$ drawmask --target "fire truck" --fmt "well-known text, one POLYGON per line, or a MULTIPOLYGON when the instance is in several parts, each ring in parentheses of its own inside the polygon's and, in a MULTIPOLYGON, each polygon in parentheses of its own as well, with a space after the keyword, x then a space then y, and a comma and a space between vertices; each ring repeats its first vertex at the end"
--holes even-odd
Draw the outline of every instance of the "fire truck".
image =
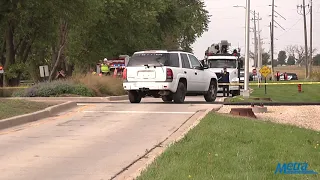
MULTIPOLYGON (((226 67, 228 72, 229 72, 229 77, 230 83, 242 83, 243 79, 244 78, 240 78, 240 71, 243 67, 243 62, 241 58, 240 57, 240 48, 232 48, 230 43, 226 40, 222 40, 221 42, 216 44, 212 44, 205 52, 205 57, 203 61, 203 63, 207 65, 213 72, 215 72, 218 78, 218 83, 220 82, 221 83, 221 79, 223 68, 226 67)), ((229 87, 230 93, 233 97, 234 96, 240 95, 240 92, 242 88, 242 86, 238 85, 230 85, 229 87)), ((222 89, 221 85, 218 88, 218 92, 222 92, 222 89)))

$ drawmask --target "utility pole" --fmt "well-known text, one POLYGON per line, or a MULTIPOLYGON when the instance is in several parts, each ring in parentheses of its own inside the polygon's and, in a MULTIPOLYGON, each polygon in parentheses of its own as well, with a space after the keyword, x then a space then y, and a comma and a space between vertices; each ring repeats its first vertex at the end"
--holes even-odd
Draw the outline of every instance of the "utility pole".
POLYGON ((274 27, 275 27, 274 23, 275 23, 281 28, 284 30, 286 30, 273 18, 275 18, 275 14, 276 12, 278 16, 279 16, 285 20, 286 20, 281 14, 276 11, 275 10, 275 4, 274 0, 272 0, 272 6, 271 4, 272 8, 272 19, 270 25, 270 30, 271 46, 271 67, 272 79, 274 82, 274 78, 275 78, 273 74, 274 74, 274 33, 275 35, 274 31, 274 27))
POLYGON ((258 12, 258 20, 259 18, 258 23, 258 68, 260 69, 262 66, 262 58, 261 49, 262 51, 261 47, 262 49, 261 44, 261 38, 260 23, 260 15, 258 12))
MULTIPOLYGON (((273 64, 272 60, 273 61, 272 57, 273 59, 273 42, 272 27, 272 22, 270 22, 270 35, 271 43, 270 41, 271 48, 269 49, 271 49, 270 53, 272 54, 270 54, 271 60, 271 66, 273 64)), ((273 76, 273 70, 272 72, 272 78, 273 76)))
POLYGON ((272 0, 272 18, 270 26, 271 28, 271 34, 270 32, 271 40, 271 71, 272 79, 274 82, 274 67, 273 63, 274 59, 274 12, 275 12, 274 8, 275 4, 274 5, 274 0, 272 0))
POLYGON ((310 57, 309 66, 308 77, 309 79, 312 73, 313 59, 313 42, 312 40, 313 36, 312 38, 313 30, 313 16, 312 18, 313 14, 313 0, 310 0, 310 57))
POLYGON ((245 68, 244 66, 245 71, 244 84, 244 88, 243 97, 248 98, 250 97, 249 84, 249 62, 250 56, 249 58, 250 44, 250 0, 246 0, 246 24, 245 22, 246 27, 245 44, 245 68))
POLYGON ((253 14, 254 16, 252 20, 254 21, 254 29, 253 27, 254 35, 254 67, 257 68, 257 56, 258 58, 257 52, 258 48, 257 43, 257 34, 256 19, 257 21, 256 17, 256 13, 254 10, 253 14))
POLYGON ((253 30, 254 34, 254 45, 255 49, 254 54, 254 67, 257 68, 261 68, 261 62, 262 64, 261 57, 261 42, 260 36, 261 32, 260 27, 260 20, 262 20, 259 13, 256 13, 254 10, 253 15, 254 13, 254 18, 252 19, 254 22, 254 26, 253 30), (256 22, 257 20, 257 24, 256 22))
POLYGON ((298 14, 303 15, 304 23, 304 31, 305 47, 305 69, 306 67, 305 72, 305 77, 306 79, 310 78, 307 76, 309 75, 308 68, 309 64, 308 66, 308 54, 309 54, 307 38, 307 32, 306 15, 306 9, 305 0, 303 0, 303 4, 299 6, 299 4, 297 7, 299 11, 299 8, 303 9, 302 10, 302 14, 301 12, 299 13, 298 11, 298 14))

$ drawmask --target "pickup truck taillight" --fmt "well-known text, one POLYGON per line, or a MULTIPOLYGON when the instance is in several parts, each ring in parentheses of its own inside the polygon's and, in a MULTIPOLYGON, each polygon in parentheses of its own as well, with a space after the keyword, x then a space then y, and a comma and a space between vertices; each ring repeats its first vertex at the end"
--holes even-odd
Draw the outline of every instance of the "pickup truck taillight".
POLYGON ((123 72, 122 76, 123 80, 127 80, 127 70, 126 67, 123 71, 123 72))
POLYGON ((168 68, 166 70, 166 81, 168 81, 172 82, 173 80, 173 73, 172 69, 168 68))

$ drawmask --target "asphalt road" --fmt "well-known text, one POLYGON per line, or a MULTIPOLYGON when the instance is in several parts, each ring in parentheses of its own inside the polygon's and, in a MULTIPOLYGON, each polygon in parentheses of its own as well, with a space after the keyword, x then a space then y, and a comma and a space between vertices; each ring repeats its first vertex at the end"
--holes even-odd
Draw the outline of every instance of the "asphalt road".
POLYGON ((159 99, 143 99, 142 103, 138 104, 131 104, 125 101, 115 103, 81 104, 76 108, 60 114, 58 116, 49 118, 22 126, 0 131, 0 180, 58 180, 104 180, 114 178, 124 168, 169 136, 198 111, 217 107, 221 105, 205 104, 203 97, 187 97, 187 104, 165 104, 159 99))

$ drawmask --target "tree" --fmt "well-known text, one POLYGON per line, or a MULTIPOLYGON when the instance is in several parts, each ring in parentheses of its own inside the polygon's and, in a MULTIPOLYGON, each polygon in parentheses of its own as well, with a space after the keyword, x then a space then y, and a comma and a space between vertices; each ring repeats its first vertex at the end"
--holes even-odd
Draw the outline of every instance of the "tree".
POLYGON ((314 57, 313 58, 313 65, 318 66, 320 66, 320 54, 318 54, 314 57))
POLYGON ((296 61, 295 57, 290 55, 288 58, 287 63, 289 65, 295 65, 296 61))
POLYGON ((16 85, 18 84, 22 74, 27 71, 32 72, 38 69, 30 69, 27 66, 36 55, 34 54, 42 54, 44 59, 53 59, 45 63, 53 68, 51 73, 54 73, 55 69, 65 57, 65 53, 66 42, 68 38, 67 34, 68 30, 67 28, 69 23, 72 28, 73 23, 79 19, 81 20, 87 12, 88 4, 92 4, 92 2, 88 0, 78 0, 71 4, 61 0, 58 0, 53 3, 49 0, 36 0, 32 1, 8 1, 4 16, 1 20, 0 24, 2 24, 7 28, 1 29, 4 36, 3 42, 6 48, 1 52, 2 58, 5 54, 5 58, 2 60, 4 64, 5 74, 3 80, 5 85, 16 85))
POLYGON ((297 60, 297 64, 302 65, 303 65, 303 64, 305 61, 305 48, 302 46, 295 46, 296 60, 297 58, 296 62, 297 60))
MULTIPOLYGON (((270 59, 270 56, 269 52, 265 52, 265 50, 263 49, 261 50, 262 56, 262 65, 267 65, 270 59)), ((252 59, 256 58, 254 56, 254 52, 251 52, 250 50, 249 54, 251 59, 252 59)))
POLYGON ((290 56, 295 57, 296 53, 296 47, 298 46, 294 45, 290 45, 286 47, 285 50, 287 55, 290 56))
POLYGON ((278 64, 282 65, 286 64, 286 62, 287 56, 285 51, 281 51, 278 53, 278 57, 277 61, 278 59, 278 64))
MULTIPOLYGON (((305 47, 301 45, 290 45, 285 48, 285 50, 287 55, 290 56, 295 57, 296 61, 297 64, 301 65, 305 65, 305 47)), ((318 50, 314 48, 312 51, 314 53, 318 50)), ((312 52, 311 51, 310 48, 308 51, 312 52)), ((309 55, 310 57, 310 52, 309 55)))
POLYGON ((53 4, 51 0, 43 0, 23 1, 13 0, 0 2, 0 64, 4 66, 5 74, 3 79, 4 85, 18 85, 22 77, 39 80, 39 65, 48 65, 50 69, 50 79, 54 78, 56 71, 62 69, 71 75, 74 69, 80 72, 86 72, 89 66, 106 57, 113 57, 122 54, 130 55, 136 51, 146 49, 181 49, 192 52, 191 44, 207 30, 210 16, 205 9, 204 3, 200 0, 123 0, 119 1, 109 0, 76 0, 72 1, 55 0, 53 4))
MULTIPOLYGON (((291 46, 287 46, 286 51, 289 55, 296 58, 296 62, 299 66, 304 65, 306 65, 307 61, 306 60, 305 50, 304 46, 300 45, 301 46, 295 45, 289 45, 291 46)), ((312 65, 314 64, 313 59, 314 58, 310 58, 311 56, 311 51, 313 55, 317 50, 318 49, 308 49, 308 63, 306 67, 308 74, 306 74, 306 77, 309 79, 312 73, 312 65)))
MULTIPOLYGON (((273 62, 273 66, 275 67, 279 65, 277 64, 279 64, 277 59, 274 59, 273 62)), ((269 62, 266 64, 271 65, 271 61, 267 61, 269 62)))
POLYGON ((263 65, 267 65, 270 59, 270 54, 268 53, 263 53, 262 56, 262 63, 263 65))

